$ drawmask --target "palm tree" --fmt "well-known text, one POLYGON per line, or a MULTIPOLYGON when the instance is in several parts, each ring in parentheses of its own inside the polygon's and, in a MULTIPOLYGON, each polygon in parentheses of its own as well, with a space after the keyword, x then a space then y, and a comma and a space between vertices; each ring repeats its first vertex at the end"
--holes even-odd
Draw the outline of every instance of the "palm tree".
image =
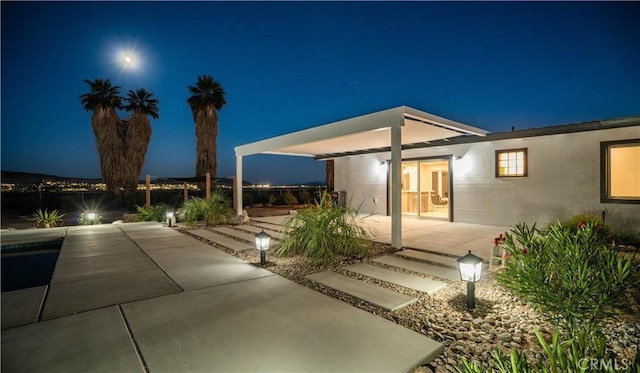
POLYGON ((128 156, 128 160, 126 169, 127 177, 124 187, 125 191, 125 195, 130 195, 136 190, 142 168, 152 133, 151 125, 148 116, 150 116, 155 119, 159 118, 158 112, 159 110, 158 105, 159 101, 152 96, 154 94, 142 88, 135 91, 129 90, 125 99, 126 105, 122 106, 124 110, 133 112, 124 122, 124 130, 123 137, 125 150, 128 156))
POLYGON ((187 102, 192 111, 193 117, 195 123, 196 139, 196 176, 203 176, 209 171, 213 180, 215 180, 217 173, 217 147, 216 138, 218 131, 218 116, 217 112, 226 104, 224 88, 212 77, 208 75, 203 76, 198 76, 197 81, 195 86, 188 86, 188 89, 192 96, 188 98, 187 102))
POLYGON ((112 85, 110 79, 102 79, 98 78, 93 81, 85 80, 91 91, 80 96, 81 102, 85 111, 93 111, 91 122, 96 141, 96 146, 99 154, 102 177, 108 189, 117 196, 121 196, 124 178, 123 166, 126 162, 123 144, 120 136, 121 124, 115 110, 122 108, 122 98, 119 91, 120 87, 112 85))

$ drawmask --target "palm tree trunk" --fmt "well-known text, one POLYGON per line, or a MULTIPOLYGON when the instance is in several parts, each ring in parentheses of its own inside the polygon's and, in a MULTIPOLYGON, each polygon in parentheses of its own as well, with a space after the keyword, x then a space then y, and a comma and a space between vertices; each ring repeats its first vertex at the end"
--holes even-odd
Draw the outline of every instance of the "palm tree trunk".
POLYGON ((196 176, 204 176, 207 172, 211 172, 212 186, 215 186, 215 179, 217 176, 217 148, 218 118, 214 105, 208 105, 203 109, 198 111, 195 118, 196 126, 196 153, 197 157, 196 164, 196 176))
POLYGON ((107 186, 107 189, 114 193, 117 197, 121 197, 121 191, 122 181, 119 172, 125 162, 123 145, 120 135, 120 121, 114 109, 108 108, 97 108, 92 117, 92 126, 94 134, 96 138, 96 145, 99 155, 102 178, 107 186))
POLYGON ((124 187, 126 197, 133 194, 137 188, 141 172, 145 159, 148 146, 152 133, 151 125, 147 116, 139 112, 134 112, 130 117, 125 120, 126 124, 126 131, 124 135, 125 152, 127 161, 125 166, 123 175, 126 179, 124 187))

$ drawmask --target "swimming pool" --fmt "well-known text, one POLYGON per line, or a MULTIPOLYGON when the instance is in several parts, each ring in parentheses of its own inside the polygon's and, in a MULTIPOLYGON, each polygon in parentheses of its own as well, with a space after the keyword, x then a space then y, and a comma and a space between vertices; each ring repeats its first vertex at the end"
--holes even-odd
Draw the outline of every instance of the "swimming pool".
POLYGON ((63 237, 52 241, 3 245, 1 249, 1 277, 2 283, 1 292, 16 290, 49 284, 51 280, 63 241, 63 237))

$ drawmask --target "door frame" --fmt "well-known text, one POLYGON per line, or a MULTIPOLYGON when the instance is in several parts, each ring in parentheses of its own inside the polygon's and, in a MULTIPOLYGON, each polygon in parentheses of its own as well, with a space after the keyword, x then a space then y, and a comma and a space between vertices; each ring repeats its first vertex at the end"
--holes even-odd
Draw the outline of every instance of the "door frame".
MULTIPOLYGON (((432 161, 439 160, 448 161, 449 179, 449 187, 448 222, 454 222, 454 194, 453 171, 454 154, 444 154, 446 155, 404 158, 401 159, 401 163, 413 161, 432 161)), ((391 199, 390 197, 391 193, 390 184, 391 164, 391 160, 387 159, 386 163, 390 166, 387 169, 387 198, 386 215, 390 217, 391 209, 391 199)), ((418 214, 417 217, 420 218, 433 219, 442 220, 442 219, 426 216, 422 216, 418 214)))

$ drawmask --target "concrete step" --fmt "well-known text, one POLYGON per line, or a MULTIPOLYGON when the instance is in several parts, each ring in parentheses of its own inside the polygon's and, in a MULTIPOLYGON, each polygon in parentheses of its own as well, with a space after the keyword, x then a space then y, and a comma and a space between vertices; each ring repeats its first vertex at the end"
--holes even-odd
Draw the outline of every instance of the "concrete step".
MULTIPOLYGON (((255 226, 251 225, 239 225, 234 227, 236 228, 234 229, 246 231, 254 234, 259 233, 265 229, 262 227, 255 226)), ((264 232, 268 234, 274 239, 277 240, 281 240, 281 232, 268 229, 264 232)))
POLYGON ((283 226, 281 225, 271 223, 256 221, 252 219, 252 225, 255 226, 269 230, 281 232, 283 230, 283 226))
MULTIPOLYGON (((213 231, 228 235, 234 238, 247 241, 255 245, 255 234, 244 231, 241 231, 233 228, 227 227, 218 227, 212 229, 213 231)), ((276 240, 276 242, 279 240, 272 239, 272 245, 276 240)))
POLYGON ((240 251, 248 249, 255 248, 255 246, 244 242, 239 241, 205 229, 198 229, 194 230, 189 230, 190 233, 197 236, 211 241, 217 244, 225 247, 232 250, 236 251, 240 251))
POLYGON ((409 258, 416 259, 446 267, 457 270, 458 268, 458 264, 455 258, 447 256, 440 255, 428 252, 408 249, 407 249, 394 253, 396 255, 409 258))
POLYGON ((418 300, 413 297, 383 288, 346 276, 329 271, 326 271, 306 276, 306 278, 368 302, 378 306, 389 311, 394 311, 414 303, 418 300))
POLYGON ((442 282, 402 273, 362 263, 351 265, 342 268, 344 269, 380 280, 416 290, 429 294, 432 294, 447 285, 446 283, 442 282))
POLYGON ((396 256, 383 256, 377 258, 371 259, 375 262, 384 264, 415 272, 421 273, 452 281, 460 281, 460 276, 459 271, 436 265, 400 258, 396 256))

